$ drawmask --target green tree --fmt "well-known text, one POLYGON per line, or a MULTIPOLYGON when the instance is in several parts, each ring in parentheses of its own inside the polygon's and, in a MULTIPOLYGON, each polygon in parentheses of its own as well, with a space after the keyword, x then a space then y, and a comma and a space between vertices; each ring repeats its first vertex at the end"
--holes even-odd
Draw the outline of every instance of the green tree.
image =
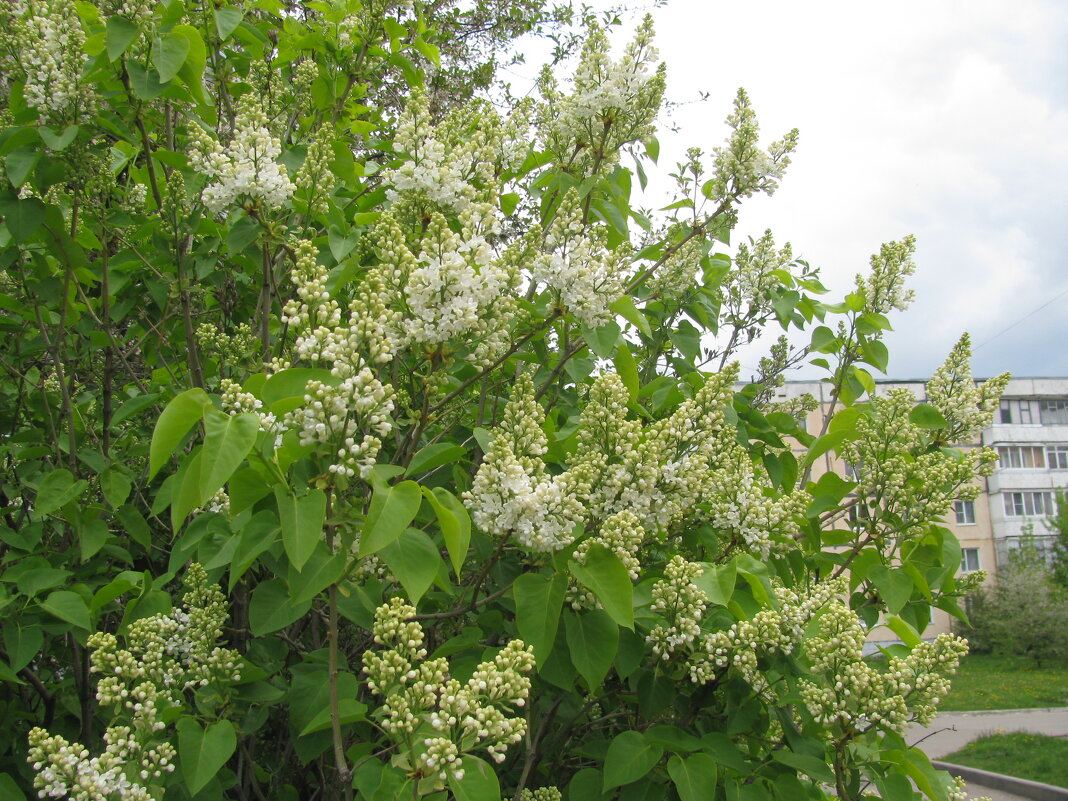
POLYGON ((934 607, 958 614, 960 545, 938 521, 993 463, 989 450, 952 450, 987 425, 1006 377, 975 385, 965 337, 930 382, 925 405, 903 391, 876 398, 871 370, 885 371, 887 316, 909 302, 912 238, 884 245, 841 303, 824 302, 817 272, 768 236, 724 253, 744 199, 776 190, 798 141, 796 130, 765 147, 749 97, 738 92, 724 144, 679 166, 677 198, 660 214, 642 213, 636 202, 659 153, 654 128, 666 85, 647 19, 616 60, 604 28, 587 27, 572 78, 543 71, 537 99, 499 110, 478 95, 499 47, 517 35, 562 18, 538 5, 377 2, 208 4, 29 0, 3 7, 0 216, 3 506, 0 614, 3 624, 0 784, 6 792, 109 799, 552 799, 860 798, 872 784, 886 798, 960 799, 961 791, 901 736, 909 721, 930 721, 965 645, 953 636, 920 641, 934 607), (774 404, 771 391, 790 364, 804 358, 826 370, 832 403, 813 434, 801 422, 813 403, 774 404), (756 383, 741 385, 732 354, 767 326, 811 331, 809 349, 773 348, 756 383), (882 620, 903 639, 880 664, 863 658, 864 628, 882 620), (488 27, 487 54, 453 41, 473 18, 488 27), (829 451, 857 466, 850 480, 812 468, 829 451))

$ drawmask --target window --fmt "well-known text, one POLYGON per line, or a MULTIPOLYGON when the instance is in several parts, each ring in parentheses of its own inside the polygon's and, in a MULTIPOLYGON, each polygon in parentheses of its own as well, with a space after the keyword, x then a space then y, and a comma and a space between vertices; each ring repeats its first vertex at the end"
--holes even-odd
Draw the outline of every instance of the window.
POLYGON ((1001 399, 1000 405, 999 424, 1033 424, 1038 414, 1037 401, 1025 399, 1001 399))
POLYGON ((1012 446, 999 446, 997 450, 999 456, 998 467, 1004 469, 1017 469, 1021 468, 1032 469, 1045 467, 1045 454, 1041 446, 1024 446, 1014 445, 1012 446))
POLYGON ((974 501, 961 501, 959 500, 954 502, 954 507, 957 525, 975 525, 974 501))
POLYGON ((979 548, 963 548, 960 568, 960 572, 965 573, 976 571, 980 569, 979 556, 979 548))
POLYGON ((1056 446, 1048 446, 1046 450, 1047 460, 1050 469, 1057 469, 1061 470, 1068 469, 1068 445, 1058 445, 1056 446))
POLYGON ((1057 400, 1045 400, 1041 402, 1041 421, 1043 425, 1068 424, 1068 399, 1059 399, 1057 400))
POLYGON ((1052 515, 1055 511, 1053 495, 1052 491, 1025 491, 1021 492, 1008 492, 1004 494, 1005 515, 1009 517, 1020 517, 1052 515))

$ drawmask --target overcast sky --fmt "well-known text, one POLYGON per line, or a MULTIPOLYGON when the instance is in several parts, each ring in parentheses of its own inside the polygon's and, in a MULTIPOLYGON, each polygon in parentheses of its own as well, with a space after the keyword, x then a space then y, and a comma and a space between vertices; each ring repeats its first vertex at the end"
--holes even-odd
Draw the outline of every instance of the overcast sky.
MULTIPOLYGON (((915 305, 892 319, 890 375, 897 378, 928 377, 964 329, 973 334, 975 374, 1068 375, 1068 37, 1068 3, 1061 0, 966 1, 900 0, 891 4, 782 0, 673 0, 653 11, 661 56, 668 64, 668 99, 684 103, 708 91, 708 101, 680 106, 672 115, 679 133, 661 132, 661 168, 671 167, 689 145, 711 150, 725 137, 724 119, 739 85, 748 89, 768 143, 793 127, 801 129, 800 147, 778 193, 773 198, 754 198, 742 206, 737 236, 758 236, 770 226, 779 241, 791 241, 797 254, 819 268, 835 299, 842 296, 882 242, 913 233, 918 239, 915 305)), ((621 46, 633 23, 614 35, 621 46)), ((745 363, 755 364, 757 354, 746 354, 745 363)))

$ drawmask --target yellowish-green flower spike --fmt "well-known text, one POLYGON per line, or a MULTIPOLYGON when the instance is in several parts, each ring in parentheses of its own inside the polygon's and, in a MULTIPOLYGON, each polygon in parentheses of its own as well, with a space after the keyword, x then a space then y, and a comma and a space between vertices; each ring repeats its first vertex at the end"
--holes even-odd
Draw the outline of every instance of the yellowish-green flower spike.
POLYGON ((947 441, 957 443, 969 443, 975 441, 982 429, 989 426, 998 407, 998 401, 1006 386, 1010 377, 1009 373, 1004 373, 977 385, 972 376, 970 337, 966 332, 955 345, 944 363, 936 371, 926 386, 927 402, 938 410, 947 422, 947 441))
POLYGON ((104 731, 105 750, 98 756, 91 756, 88 748, 36 727, 30 731, 28 759, 35 772, 34 784, 41 797, 70 798, 79 801, 113 801, 117 798, 139 801, 158 801, 154 790, 164 773, 173 772, 176 749, 164 737, 165 724, 160 715, 166 709, 183 704, 185 692, 213 684, 225 684, 240 680, 238 652, 218 646, 227 614, 227 602, 217 585, 208 583, 205 570, 195 562, 186 569, 183 607, 136 621, 128 626, 123 649, 114 634, 99 632, 90 635, 86 646, 91 649, 90 671, 99 675, 96 697, 99 704, 112 710, 115 722, 104 731))
POLYGON ((915 292, 905 287, 907 279, 915 273, 916 266, 912 258, 915 252, 915 237, 911 235, 905 237, 899 242, 886 243, 881 246, 880 253, 872 256, 870 260, 870 271, 867 277, 857 274, 855 292, 864 300, 864 312, 886 314, 893 310, 905 311, 915 297, 915 292))
POLYGON ((415 772, 443 783, 451 775, 459 780, 463 775, 461 760, 464 753, 484 749, 495 762, 503 762, 508 746, 520 741, 527 730, 525 717, 510 717, 505 713, 508 706, 525 707, 532 684, 527 675, 534 667, 533 649, 514 639, 498 652, 492 661, 481 662, 464 685, 449 676, 446 658, 427 660, 422 628, 414 619, 416 609, 396 597, 376 610, 373 632, 376 644, 388 650, 364 652, 363 661, 370 689, 385 698, 380 710, 381 727, 393 736, 401 750, 401 757, 415 772))

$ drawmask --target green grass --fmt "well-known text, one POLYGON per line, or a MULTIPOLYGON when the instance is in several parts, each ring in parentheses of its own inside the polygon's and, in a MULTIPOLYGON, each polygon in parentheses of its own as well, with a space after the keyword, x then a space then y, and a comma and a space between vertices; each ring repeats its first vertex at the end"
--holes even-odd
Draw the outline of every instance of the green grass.
POLYGON ((1003 734, 991 734, 973 741, 957 752, 944 757, 944 761, 1062 787, 1068 787, 1068 740, 1051 736, 1021 732, 1003 734))
POLYGON ((1068 665, 1035 667, 1032 660, 981 654, 965 657, 954 679, 951 692, 939 707, 940 711, 965 711, 1068 706, 1068 665))

